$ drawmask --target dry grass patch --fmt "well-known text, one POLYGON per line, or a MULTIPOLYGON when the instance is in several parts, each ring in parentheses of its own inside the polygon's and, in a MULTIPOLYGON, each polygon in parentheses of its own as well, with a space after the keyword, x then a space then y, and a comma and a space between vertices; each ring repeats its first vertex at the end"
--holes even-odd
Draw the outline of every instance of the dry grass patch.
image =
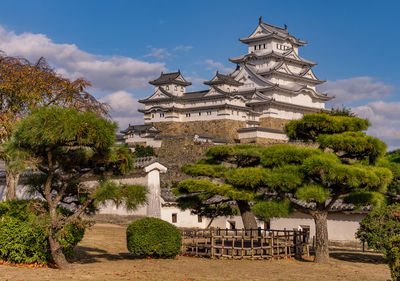
POLYGON ((334 249, 331 254, 331 260, 329 264, 315 264, 310 261, 282 260, 267 261, 259 260, 222 260, 186 257, 180 256, 173 260, 153 259, 132 259, 126 248, 125 227, 108 224, 95 224, 86 234, 83 240, 77 247, 77 255, 74 260, 74 266, 72 270, 64 271, 47 268, 22 268, 0 265, 0 280, 134 280, 184 280, 188 281, 201 280, 375 280, 390 280, 390 273, 381 255, 373 253, 363 253, 356 251, 341 249, 334 249))

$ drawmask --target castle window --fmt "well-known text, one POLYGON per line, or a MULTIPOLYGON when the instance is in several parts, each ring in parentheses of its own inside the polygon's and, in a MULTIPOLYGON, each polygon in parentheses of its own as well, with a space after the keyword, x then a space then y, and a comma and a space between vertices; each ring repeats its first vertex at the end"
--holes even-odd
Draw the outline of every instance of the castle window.
POLYGON ((151 117, 154 118, 154 114, 152 114, 151 117))
POLYGON ((209 112, 208 110, 207 115, 211 115, 212 114, 210 110, 209 112))
POLYGON ((257 50, 257 46, 255 44, 254 49, 255 50, 257 50))
POLYGON ((172 223, 177 223, 177 213, 173 213, 172 216, 172 223))
POLYGON ((166 115, 164 113, 160 113, 160 117, 164 117, 166 115))
POLYGON ((181 87, 181 92, 185 91, 184 90, 184 87, 181 87))
POLYGON ((261 49, 261 43, 259 46, 259 49, 261 49))
POLYGON ((201 223, 202 221, 202 216, 198 215, 198 223, 201 223))
POLYGON ((190 117, 192 115, 190 113, 186 113, 186 117, 190 117))
POLYGON ((168 89, 169 91, 169 86, 168 85, 165 87, 167 91, 168 89))
POLYGON ((201 116, 201 112, 199 112, 199 116, 201 116))
POLYGON ((264 50, 266 48, 266 44, 263 44, 264 50))
POLYGON ((175 85, 174 90, 177 91, 177 86, 176 87, 175 85))

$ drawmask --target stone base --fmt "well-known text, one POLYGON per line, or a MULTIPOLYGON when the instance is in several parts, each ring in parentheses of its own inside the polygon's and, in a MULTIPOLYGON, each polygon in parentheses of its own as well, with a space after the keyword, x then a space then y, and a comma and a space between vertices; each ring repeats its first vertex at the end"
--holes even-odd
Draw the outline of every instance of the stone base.
POLYGON ((184 122, 156 122, 152 123, 154 127, 161 131, 160 136, 168 136, 191 135, 206 135, 218 139, 225 140, 231 143, 235 142, 238 138, 237 130, 246 127, 246 121, 241 121, 225 119, 219 120, 198 121, 184 122))
POLYGON ((261 117, 259 120, 260 123, 259 126, 260 127, 279 130, 284 130, 285 125, 291 120, 286 119, 270 117, 261 117))
POLYGON ((190 178, 190 176, 186 175, 181 171, 181 167, 186 164, 191 164, 196 163, 198 159, 205 158, 205 153, 207 149, 213 146, 213 143, 196 143, 192 137, 177 137, 169 138, 167 137, 163 139, 162 144, 158 151, 157 150, 158 160, 168 168, 167 173, 160 174, 162 187, 170 187, 171 185, 184 179, 190 178))

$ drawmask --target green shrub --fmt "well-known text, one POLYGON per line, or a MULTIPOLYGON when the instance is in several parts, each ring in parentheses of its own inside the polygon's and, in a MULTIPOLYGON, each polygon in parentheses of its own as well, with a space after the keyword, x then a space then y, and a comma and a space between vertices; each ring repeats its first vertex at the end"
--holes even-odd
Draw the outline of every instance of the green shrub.
MULTIPOLYGON (((49 220, 47 216, 40 210, 46 207, 43 202, 30 200, 13 200, 0 203, 0 259, 14 263, 36 263, 45 264, 53 261, 51 255, 48 239, 48 232, 46 226, 49 220)), ((67 225, 58 235, 58 240, 67 259, 74 255, 73 249, 83 238, 85 228, 83 222, 78 225, 67 225)), ((69 212, 68 210, 59 208, 59 212, 64 213, 69 212)))
POLYGON ((390 238, 400 234, 400 204, 394 204, 388 206, 382 207, 375 210, 370 213, 360 222, 360 226, 356 234, 357 238, 358 238, 362 241, 367 243, 368 247, 382 252, 386 254, 387 246, 389 242, 390 238))
POLYGON ((387 247, 387 258, 389 267, 391 271, 392 279, 396 281, 400 280, 400 235, 396 235, 390 239, 388 244, 387 247))
POLYGON ((127 247, 130 253, 137 257, 143 257, 172 258, 179 254, 182 240, 181 238, 181 234, 178 228, 169 223, 157 218, 143 218, 130 224, 127 229, 127 247))

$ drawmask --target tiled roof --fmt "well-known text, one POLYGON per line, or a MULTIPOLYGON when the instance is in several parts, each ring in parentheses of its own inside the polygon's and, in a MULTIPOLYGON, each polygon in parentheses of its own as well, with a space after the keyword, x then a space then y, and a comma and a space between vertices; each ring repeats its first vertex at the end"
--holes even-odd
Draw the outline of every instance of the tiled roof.
POLYGON ((157 162, 157 158, 153 156, 148 156, 150 157, 144 157, 136 158, 134 161, 134 167, 140 169, 145 167, 156 162, 157 162))
POLYGON ((135 132, 142 133, 147 132, 158 133, 159 131, 154 128, 153 125, 131 125, 129 124, 128 128, 120 131, 122 134, 126 134, 130 132, 135 132))
MULTIPOLYGON (((168 188, 161 188, 161 196, 165 202, 175 202, 177 198, 177 196, 173 194, 172 189, 168 188)), ((217 203, 223 200, 225 200, 228 198, 218 195, 216 195, 205 201, 206 204, 210 204, 217 203)), ((233 204, 233 201, 232 202, 233 204)))
MULTIPOLYGON (((342 199, 338 199, 331 207, 331 211, 336 211, 334 212, 340 211, 345 212, 362 213, 366 213, 371 211, 373 207, 369 206, 365 206, 358 208, 356 208, 356 206, 352 204, 344 203, 342 199)), ((317 204, 312 202, 308 203, 308 202, 295 199, 290 199, 294 202, 306 208, 311 209, 315 209, 316 205, 317 204)))
POLYGON ((168 73, 161 73, 161 74, 158 78, 154 80, 149 82, 150 84, 158 86, 159 85, 161 85, 173 83, 184 86, 188 86, 192 84, 191 83, 185 80, 181 75, 180 71, 176 72, 168 73), (180 75, 184 81, 177 79, 180 75))
POLYGON ((244 43, 249 43, 273 37, 277 37, 277 38, 285 40, 288 39, 293 40, 294 43, 301 46, 306 44, 308 43, 297 38, 292 35, 287 31, 287 27, 283 28, 282 28, 268 24, 264 22, 262 22, 261 18, 260 18, 258 27, 259 26, 260 26, 262 31, 262 35, 255 36, 253 37, 240 38, 239 40, 244 43))
POLYGON ((213 79, 209 81, 205 81, 204 84, 209 85, 218 85, 225 84, 235 86, 240 86, 244 84, 233 79, 230 75, 219 74, 217 70, 216 74, 213 79))

